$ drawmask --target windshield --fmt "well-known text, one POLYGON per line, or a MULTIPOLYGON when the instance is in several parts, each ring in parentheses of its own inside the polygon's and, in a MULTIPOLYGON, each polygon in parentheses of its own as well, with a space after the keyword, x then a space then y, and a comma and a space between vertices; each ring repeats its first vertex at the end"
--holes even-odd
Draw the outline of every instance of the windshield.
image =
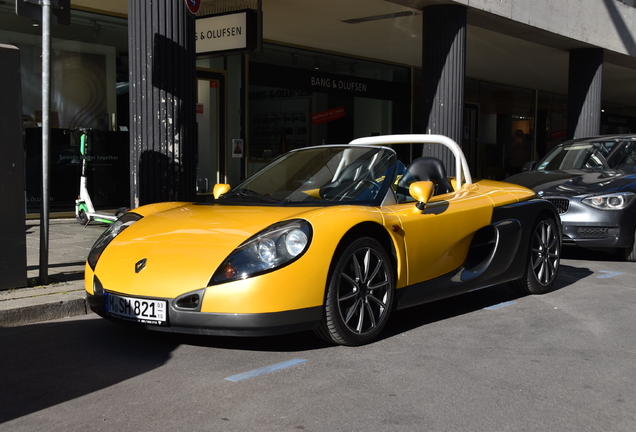
POLYGON ((554 170, 583 169, 620 169, 633 170, 636 163, 635 142, 631 141, 601 141, 570 143, 557 147, 542 160, 537 169, 549 171, 554 170))
POLYGON ((396 160, 395 152, 389 148, 376 146, 359 146, 343 145, 341 146, 325 146, 302 149, 285 154, 220 197, 221 202, 297 203, 318 204, 352 201, 358 203, 374 201, 383 197, 389 185, 393 183, 396 160), (386 182, 387 176, 391 177, 390 182, 386 182))

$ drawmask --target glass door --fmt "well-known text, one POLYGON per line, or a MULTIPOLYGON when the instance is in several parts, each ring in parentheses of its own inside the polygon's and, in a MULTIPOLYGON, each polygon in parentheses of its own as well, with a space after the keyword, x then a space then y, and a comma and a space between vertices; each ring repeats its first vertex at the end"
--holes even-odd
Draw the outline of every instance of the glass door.
POLYGON ((197 101, 196 110, 197 132, 197 179, 196 190, 199 195, 210 194, 215 184, 225 182, 225 149, 223 144, 225 140, 225 74, 220 72, 197 69, 197 101))

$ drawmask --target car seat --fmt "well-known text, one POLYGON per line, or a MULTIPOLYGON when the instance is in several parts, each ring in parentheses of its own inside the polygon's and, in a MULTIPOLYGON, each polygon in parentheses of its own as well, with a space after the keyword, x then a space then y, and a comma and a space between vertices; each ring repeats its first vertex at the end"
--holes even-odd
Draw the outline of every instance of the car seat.
POLYGON ((452 186, 448 180, 443 162, 439 159, 434 157, 419 157, 411 162, 407 167, 407 172, 400 180, 398 184, 398 189, 406 188, 407 192, 410 184, 417 181, 432 181, 435 185, 434 195, 446 194, 453 191, 452 186))
MULTIPOLYGON (((338 178, 338 179, 325 185, 320 188, 320 196, 324 199, 330 200, 333 199, 354 199, 354 197, 349 195, 354 191, 350 190, 354 187, 359 185, 358 181, 364 176, 366 178, 370 176, 369 169, 371 162, 367 160, 356 160, 343 169, 338 178)), ((363 192, 361 188, 359 192, 363 192)))

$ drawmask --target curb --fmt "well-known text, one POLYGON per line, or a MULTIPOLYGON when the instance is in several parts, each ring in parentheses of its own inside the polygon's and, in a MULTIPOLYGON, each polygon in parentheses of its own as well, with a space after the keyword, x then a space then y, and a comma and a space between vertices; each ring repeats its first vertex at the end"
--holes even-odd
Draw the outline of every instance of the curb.
POLYGON ((63 283, 49 286, 19 289, 4 293, 0 293, 0 327, 12 327, 39 322, 70 317, 92 313, 86 303, 84 290, 81 283, 63 283))

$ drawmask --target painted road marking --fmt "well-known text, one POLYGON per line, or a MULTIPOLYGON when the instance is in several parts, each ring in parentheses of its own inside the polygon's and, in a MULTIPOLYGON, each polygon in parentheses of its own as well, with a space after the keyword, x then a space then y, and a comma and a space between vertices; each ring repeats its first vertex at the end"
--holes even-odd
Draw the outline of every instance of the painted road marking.
POLYGON ((499 304, 483 308, 486 310, 493 310, 510 305, 517 303, 514 301, 509 301, 507 302, 503 302, 499 304))
POLYGON ((606 274, 599 276, 596 277, 598 278, 607 278, 623 274, 623 272, 619 272, 603 271, 599 271, 602 273, 606 273, 606 274))
POLYGON ((237 382, 272 372, 293 366, 306 362, 308 360, 298 359, 295 359, 257 369, 239 374, 225 378, 225 379, 230 381, 237 382))

